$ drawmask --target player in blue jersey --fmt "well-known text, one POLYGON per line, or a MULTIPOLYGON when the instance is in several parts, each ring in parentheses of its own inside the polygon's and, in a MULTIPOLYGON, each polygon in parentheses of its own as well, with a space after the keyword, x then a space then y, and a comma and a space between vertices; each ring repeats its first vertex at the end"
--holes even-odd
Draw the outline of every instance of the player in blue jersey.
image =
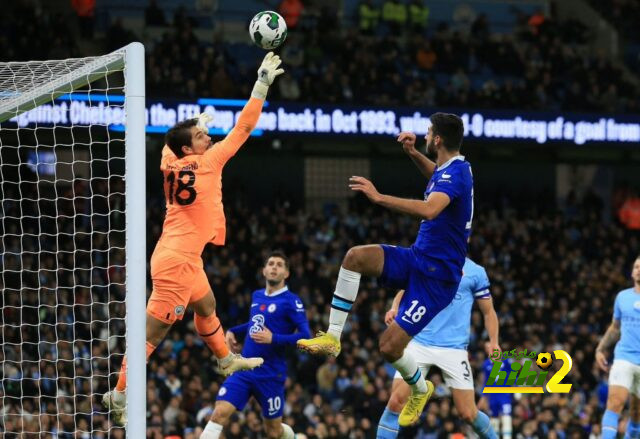
POLYGON ((411 247, 403 248, 390 245, 368 245, 352 247, 344 257, 333 296, 328 332, 309 340, 299 340, 298 347, 312 353, 338 355, 340 351, 340 337, 349 312, 356 299, 361 276, 376 276, 388 287, 405 290, 395 321, 382 334, 379 344, 383 357, 393 365, 411 387, 411 394, 399 417, 399 424, 404 427, 416 423, 433 390, 433 384, 423 378, 414 358, 405 348, 413 336, 417 334, 443 309, 452 301, 461 278, 473 212, 473 180, 470 165, 460 153, 464 131, 462 120, 455 114, 435 113, 430 117, 431 125, 425 138, 427 142, 427 153, 435 156, 435 163, 415 149, 416 136, 412 133, 400 133, 398 140, 419 169, 429 179, 423 200, 406 199, 380 194, 368 179, 356 176, 350 178, 350 189, 363 193, 373 202, 387 208, 422 218, 417 239, 411 247))
MULTIPOLYGON (((512 439, 512 414, 513 394, 507 393, 491 393, 482 395, 487 404, 491 418, 491 424, 494 430, 499 433, 503 439, 512 439)), ((484 362, 482 367, 483 371, 483 375, 481 382, 486 383, 491 373, 494 362, 488 357, 484 362)), ((509 373, 511 370, 512 359, 508 358, 501 359, 502 364, 500 370, 509 373)), ((497 387, 502 386, 507 386, 507 383, 500 385, 495 382, 490 384, 497 387)))
MULTIPOLYGON (((500 349, 498 339, 499 325, 489 288, 489 280, 483 267, 467 258, 463 267, 463 276, 453 301, 444 309, 408 344, 407 348, 413 355, 425 376, 432 365, 442 370, 446 384, 452 389, 452 398, 459 416, 473 428, 479 438, 493 439, 497 437, 488 416, 477 409, 475 401, 474 381, 468 358, 467 346, 470 338, 470 329, 471 313, 474 301, 478 303, 489 338, 486 348, 489 353, 500 349)), ((376 439, 394 439, 399 435, 398 415, 406 402, 410 392, 409 387, 397 373, 393 381, 391 396, 379 422, 376 439)), ((385 316, 385 323, 391 324, 398 313, 399 305, 403 293, 401 290, 394 299, 392 307, 385 316)))
POLYGON ((249 353, 255 354, 264 359, 263 366, 252 370, 236 372, 225 380, 219 391, 212 416, 199 439, 218 439, 232 414, 237 410, 242 410, 252 395, 261 406, 267 438, 293 439, 295 435, 291 427, 282 422, 283 407, 285 400, 284 388, 287 371, 285 359, 285 349, 287 345, 293 345, 301 338, 311 336, 303 303, 297 295, 288 290, 285 282, 289 275, 289 261, 282 252, 272 252, 268 258, 263 269, 263 274, 266 279, 266 288, 253 292, 249 321, 241 325, 228 329, 227 342, 232 349, 238 346, 237 338, 245 337, 242 355, 249 353))
POLYGON ((602 439, 609 439, 617 437, 619 417, 630 394, 630 420, 627 426, 625 438, 640 438, 640 255, 634 262, 632 270, 633 287, 620 291, 617 295, 614 303, 613 320, 597 347, 595 357, 598 367, 605 371, 609 369, 607 359, 610 350, 615 344, 614 360, 609 373, 609 384, 607 406, 602 421, 602 439))

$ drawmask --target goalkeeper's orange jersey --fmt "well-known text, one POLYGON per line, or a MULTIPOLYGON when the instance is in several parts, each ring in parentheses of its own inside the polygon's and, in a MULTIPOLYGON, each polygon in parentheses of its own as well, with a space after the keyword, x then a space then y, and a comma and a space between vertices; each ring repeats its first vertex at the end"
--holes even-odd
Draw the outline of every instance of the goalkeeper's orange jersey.
POLYGON ((263 101, 255 98, 250 98, 240 115, 236 125, 222 141, 216 143, 202 155, 189 155, 179 159, 166 145, 163 150, 160 168, 163 172, 167 211, 162 234, 157 244, 178 251, 200 255, 206 244, 224 245, 226 236, 226 224, 222 200, 222 170, 227 161, 234 155, 247 139, 256 125, 262 109, 263 101))

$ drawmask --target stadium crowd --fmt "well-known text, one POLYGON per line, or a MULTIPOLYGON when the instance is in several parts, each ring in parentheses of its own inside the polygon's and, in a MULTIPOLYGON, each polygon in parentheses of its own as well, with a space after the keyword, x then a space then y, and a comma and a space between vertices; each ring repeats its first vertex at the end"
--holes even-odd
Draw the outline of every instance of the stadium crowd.
POLYGON ((633 42, 640 43, 640 38, 637 32, 636 25, 640 17, 640 4, 633 0, 613 0, 605 4, 596 0, 589 0, 590 5, 601 14, 615 27, 617 31, 621 32, 623 37, 633 42))
MULTIPOLYGON (((506 204, 479 208, 469 255, 487 268, 500 324, 502 349, 525 348, 539 352, 561 348, 573 355, 574 367, 567 379, 574 386, 570 395, 523 395, 514 405, 514 438, 571 438, 596 437, 606 395, 606 379, 592 364, 597 341, 611 319, 614 293, 629 285, 628 270, 639 246, 638 237, 615 223, 601 222, 602 202, 590 193, 582 203, 569 204, 564 211, 545 210, 532 206, 553 205, 539 200, 527 208, 506 204)), ((209 249, 204 258, 226 327, 246 320, 251 291, 261 286, 260 267, 268 249, 280 247, 291 257, 292 270, 289 287, 302 296, 313 331, 327 327, 329 303, 337 270, 346 249, 355 244, 386 242, 408 245, 418 222, 365 206, 343 214, 331 209, 315 214, 281 206, 256 212, 241 206, 229 210, 230 241, 224 249, 209 249)), ((376 336, 384 329, 383 318, 393 293, 380 288, 374 278, 365 282, 345 336, 342 353, 337 359, 323 360, 292 352, 284 421, 313 438, 375 438, 376 423, 388 397, 392 371, 377 352, 376 336)), ((221 381, 212 371, 198 366, 210 355, 193 334, 187 321, 150 361, 149 393, 152 424, 180 434, 196 428, 207 417, 221 381)), ((443 438, 465 431, 448 398, 440 376, 435 376, 438 397, 430 403, 423 423, 406 437, 443 438)), ((477 311, 473 316, 472 340, 469 347, 478 389, 482 388, 480 368, 485 357, 482 319, 477 311)), ((227 438, 260 437, 259 411, 255 405, 232 423, 227 438)), ((150 218, 161 217, 161 204, 151 207, 150 218)), ((159 223, 150 232, 151 243, 161 228, 159 223)))
MULTIPOLYGON (((388 105, 512 108, 535 110, 549 109, 577 111, 638 112, 638 89, 624 79, 624 75, 601 53, 595 53, 585 44, 589 36, 587 29, 575 21, 562 22, 542 16, 536 20, 522 13, 514 14, 514 33, 509 35, 492 33, 489 18, 481 13, 467 31, 453 30, 443 21, 424 33, 408 32, 398 34, 368 31, 346 23, 341 32, 321 33, 323 26, 335 27, 338 21, 336 10, 325 9, 301 30, 291 33, 281 52, 288 74, 283 77, 271 98, 275 100, 388 105)), ((180 20, 158 41, 150 44, 148 84, 154 92, 161 95, 234 97, 245 95, 255 66, 246 60, 256 58, 258 50, 241 44, 226 44, 218 40, 210 44, 197 40, 188 20, 180 20)))
MULTIPOLYGON (((628 271, 639 247, 638 234, 602 217, 602 202, 591 194, 581 202, 572 201, 559 211, 548 198, 523 197, 517 203, 498 196, 499 204, 479 203, 469 255, 487 268, 492 284, 491 290, 500 321, 501 348, 526 348, 540 352, 561 348, 572 354, 574 367, 565 380, 574 384, 570 394, 524 395, 514 403, 513 418, 514 438, 571 438, 596 437, 606 396, 606 377, 592 366, 596 342, 610 321, 614 294, 629 284, 628 271)), ((101 394, 108 390, 108 376, 114 381, 123 351, 123 284, 122 250, 109 248, 99 237, 94 239, 92 282, 87 277, 88 259, 82 257, 90 243, 79 236, 59 246, 66 265, 76 266, 74 273, 43 269, 11 275, 9 270, 37 267, 38 259, 20 251, 16 220, 4 221, 7 253, 3 259, 4 314, 3 345, 3 423, 0 427, 7 439, 23 437, 9 432, 50 431, 58 439, 124 437, 121 429, 109 430, 109 422, 100 403, 101 394), (74 288, 59 288, 57 296, 35 285, 55 285, 74 288), (108 269, 99 268, 109 254, 114 266, 108 269)), ((254 210, 241 203, 228 203, 229 238, 226 247, 205 250, 205 267, 217 299, 220 316, 226 328, 247 320, 251 292, 262 286, 261 267, 266 253, 273 248, 281 248, 291 257, 291 277, 287 285, 304 300, 313 332, 327 327, 330 296, 344 250, 355 244, 385 242, 409 245, 419 222, 375 208, 357 198, 346 213, 329 208, 315 214, 285 204, 254 210)), ((364 282, 338 358, 325 360, 291 350, 284 421, 311 438, 372 438, 389 393, 392 370, 377 353, 377 341, 393 292, 381 289, 374 278, 364 282)), ((195 334, 189 313, 151 357, 148 366, 148 438, 196 438, 210 414, 222 378, 214 372, 209 350, 195 334)), ((404 437, 453 438, 466 428, 456 416, 441 377, 435 370, 432 377, 438 388, 422 422, 404 437)), ((226 438, 263 438, 258 406, 254 404, 232 420, 226 438)), ((485 358, 482 319, 477 310, 472 317, 472 336, 469 349, 478 392, 482 387, 481 365, 485 358)), ((160 232, 164 201, 156 198, 148 204, 148 251, 152 250, 160 232)), ((5 202, 5 216, 10 219, 35 209, 38 204, 5 202)), ((111 203, 118 203, 120 187, 113 181, 111 203)), ((29 235, 37 225, 24 219, 21 226, 29 235)), ((77 186, 66 195, 80 195, 89 188, 77 186)), ((58 206, 61 212, 74 212, 73 204, 58 206)), ((61 222, 60 230, 71 230, 73 224, 61 222)), ((121 221, 116 212, 113 229, 121 221)), ((76 204, 76 212, 88 207, 76 204)), ((53 267, 55 260, 42 260, 53 267)))
MULTIPOLYGON (((488 16, 480 13, 469 26, 452 28, 449 23, 431 23, 423 14, 424 26, 416 26, 413 16, 420 13, 409 8, 400 22, 385 21, 384 13, 372 16, 343 17, 335 7, 312 8, 304 9, 297 25, 280 51, 288 72, 273 90, 269 98, 274 100, 387 105, 405 105, 550 110, 632 112, 640 112, 640 92, 605 55, 589 48, 590 31, 576 20, 561 20, 538 13, 529 16, 515 9, 513 16, 513 32, 506 34, 493 32, 488 16), (322 33, 320 29, 337 27, 339 32, 322 33), (404 31, 392 31, 394 26, 404 31)), ((147 41, 147 88, 149 96, 190 98, 205 96, 235 98, 247 95, 261 50, 248 44, 228 43, 218 33, 212 41, 199 40, 194 31, 195 24, 181 8, 171 20, 157 6, 145 14, 149 25, 167 24, 161 37, 147 41)), ((64 17, 31 0, 20 0, 13 6, 15 13, 5 16, 0 32, 2 59, 11 60, 61 58, 84 55, 75 42, 79 30, 63 24, 64 17)), ((142 29, 127 29, 116 16, 106 30, 104 41, 95 38, 96 47, 102 52, 120 47, 143 36, 142 29)), ((624 1, 613 11, 623 10, 624 1)))
MULTIPOLYGON (((27 182, 20 186, 3 181, 2 328, 1 434, 6 439, 31 436, 62 439, 124 437, 123 429, 112 429, 99 400, 114 382, 124 349, 124 256, 122 252, 122 181, 97 180, 60 188, 58 201, 17 200, 43 187, 27 182), (92 226, 111 226, 109 234, 76 233, 92 226), (40 232, 54 229, 64 237, 60 241, 40 232), (108 194, 87 201, 79 195, 108 194), (74 221, 61 216, 85 212, 74 221), (58 264, 75 270, 57 270, 58 264)), ((336 18, 333 10, 327 8, 313 20, 303 20, 282 49, 288 73, 277 85, 273 99, 323 102, 568 110, 639 111, 638 90, 628 85, 604 56, 590 53, 582 44, 588 36, 577 26, 517 16, 514 36, 492 34, 487 17, 479 16, 466 33, 451 30, 446 24, 426 27, 425 35, 396 37, 360 28, 348 29, 340 45, 313 30, 336 18)), ((592 193, 579 203, 572 200, 556 211, 553 200, 523 197, 519 200, 496 197, 500 204, 478 203, 469 255, 487 269, 499 318, 502 349, 523 348, 540 352, 561 348, 572 354, 574 367, 566 380, 574 385, 570 395, 523 395, 514 404, 514 438, 597 438, 607 390, 606 377, 592 365, 596 343, 611 319, 614 293, 629 285, 628 270, 640 247, 638 234, 612 219, 602 217, 603 205, 592 193)), ((280 247, 291 258, 290 288, 304 300, 313 332, 327 327, 331 294, 342 256, 352 245, 385 242, 408 246, 418 227, 417 221, 355 202, 346 213, 334 208, 312 213, 284 203, 255 210, 242 203, 228 203, 228 245, 205 251, 205 267, 217 299, 220 316, 226 329, 247 319, 251 291, 262 286, 261 266, 268 251, 280 247)), ((291 350, 284 421, 311 438, 374 438, 378 419, 388 398, 392 371, 377 352, 377 341, 392 294, 372 279, 364 281, 355 310, 346 329, 342 354, 336 359, 319 359, 291 350)), ((197 438, 210 413, 222 378, 214 372, 209 351, 195 334, 190 313, 151 357, 148 367, 148 438, 197 438)), ((248 95, 254 68, 234 56, 253 49, 219 41, 199 41, 187 19, 179 19, 148 49, 148 95, 237 97, 248 95)), ((33 2, 16 1, 17 15, 0 15, 0 48, 3 59, 48 59, 81 55, 73 31, 61 16, 27 6, 33 2)), ((446 439, 466 431, 447 397, 448 391, 436 372, 437 391, 420 425, 406 437, 446 439)), ((264 438, 257 404, 235 417, 226 434, 227 439, 264 438)), ((481 365, 485 358, 482 318, 475 312, 469 349, 478 391, 482 388, 481 365)), ((164 207, 163 199, 151 198, 147 217, 149 256, 160 233, 164 207)), ((121 45, 135 37, 116 20, 108 32, 121 45)), ((24 169, 23 182, 34 176, 24 169)))

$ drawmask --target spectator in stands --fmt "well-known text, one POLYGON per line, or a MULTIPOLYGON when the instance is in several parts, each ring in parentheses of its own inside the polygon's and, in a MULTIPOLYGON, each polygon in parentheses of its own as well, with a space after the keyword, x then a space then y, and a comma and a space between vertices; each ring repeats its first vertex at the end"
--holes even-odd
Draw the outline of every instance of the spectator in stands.
POLYGON ((412 0, 412 1, 408 8, 409 21, 412 31, 423 35, 427 27, 427 23, 429 14, 429 8, 424 4, 424 0, 412 0))
POLYGON ((620 208, 618 212, 618 217, 621 223, 631 230, 640 230, 640 198, 635 191, 629 195, 620 208))
POLYGON ((382 20, 387 26, 392 35, 396 36, 404 30, 408 20, 406 5, 398 0, 385 0, 382 7, 382 20))
MULTIPOLYGON (((424 39, 422 45, 417 49, 416 54, 416 63, 418 67, 422 69, 427 71, 431 71, 434 67, 438 59, 438 57, 436 53, 433 49, 429 40, 424 39)), ((418 38, 418 42, 423 39, 418 38)))
POLYGON ((283 76, 281 81, 278 82, 278 91, 282 99, 294 101, 299 99, 301 93, 300 88, 297 81, 291 74, 283 76))
POLYGON ((145 10, 145 22, 146 26, 166 26, 166 21, 165 17, 164 12, 157 4, 157 0, 150 0, 149 4, 145 10))
POLYGON ((108 51, 112 51, 123 47, 129 43, 138 40, 134 33, 128 29, 124 27, 122 18, 118 16, 113 22, 107 31, 107 45, 108 51))
POLYGON ((358 28, 360 32, 365 35, 374 35, 376 32, 378 27, 380 16, 380 8, 376 5, 375 5, 373 0, 361 0, 361 1, 358 7, 358 28))
POLYGON ((546 23, 546 18, 541 8, 537 10, 530 16, 528 20, 528 24, 530 27, 534 35, 538 35, 540 32, 540 28, 546 23))
POLYGON ((81 34, 85 38, 89 39, 93 38, 94 26, 95 4, 95 0, 71 0, 71 4, 77 15, 81 34))
POLYGON ((279 13, 283 16, 287 25, 288 29, 295 30, 298 26, 302 15, 304 10, 304 6, 302 0, 283 0, 280 4, 278 9, 279 13))
POLYGON ((480 13, 473 22, 471 28, 470 32, 473 39, 479 42, 484 42, 489 39, 490 33, 490 28, 488 19, 486 13, 480 13))

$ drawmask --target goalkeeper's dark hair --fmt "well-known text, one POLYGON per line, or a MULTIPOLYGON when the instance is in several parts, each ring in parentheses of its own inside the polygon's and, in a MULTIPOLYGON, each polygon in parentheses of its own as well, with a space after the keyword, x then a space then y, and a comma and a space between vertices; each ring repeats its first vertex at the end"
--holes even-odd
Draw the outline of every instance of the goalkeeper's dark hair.
POLYGON ((197 125, 198 119, 196 118, 181 121, 168 130, 165 136, 165 143, 179 159, 185 155, 182 149, 183 146, 192 146, 192 137, 191 128, 197 125))
POLYGON ((463 123, 460 117, 454 114, 437 112, 430 116, 430 120, 432 124, 432 134, 440 136, 446 149, 451 152, 456 152, 461 149, 464 132, 464 128, 463 123))
POLYGON ((284 262, 285 268, 290 271, 290 262, 288 258, 283 251, 279 250, 275 250, 270 252, 264 262, 265 267, 269 259, 273 257, 282 259, 284 262))

